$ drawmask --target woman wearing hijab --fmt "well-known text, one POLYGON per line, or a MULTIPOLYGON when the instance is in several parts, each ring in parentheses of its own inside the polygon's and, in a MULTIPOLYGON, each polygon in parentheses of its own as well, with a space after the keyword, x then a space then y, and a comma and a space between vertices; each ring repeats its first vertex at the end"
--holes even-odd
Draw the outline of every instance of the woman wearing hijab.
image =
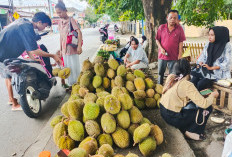
POLYGON ((204 134, 204 130, 209 116, 212 111, 212 106, 214 98, 217 98, 219 94, 216 90, 209 95, 205 98, 200 94, 198 90, 193 83, 189 81, 189 77, 191 69, 190 64, 186 59, 180 59, 175 63, 174 68, 174 74, 171 74, 168 76, 164 86, 162 96, 160 102, 160 112, 163 119, 169 124, 179 129, 189 138, 196 140, 202 140, 205 138, 204 134), (196 105, 197 107, 186 109, 186 106, 190 105, 196 105))
POLYGON ((58 25, 59 30, 60 34, 60 50, 59 54, 63 57, 65 67, 69 67, 71 69, 71 73, 67 80, 70 87, 76 82, 76 80, 80 73, 80 69, 79 56, 82 52, 82 34, 80 29, 78 25, 75 20, 67 15, 67 10, 64 3, 61 1, 60 1, 55 5, 56 12, 61 19, 58 25), (70 33, 71 31, 75 31, 78 35, 78 41, 77 46, 75 45, 67 44, 67 37, 70 33))
POLYGON ((192 81, 199 91, 208 88, 212 87, 213 81, 215 81, 221 79, 231 78, 230 70, 231 62, 231 46, 229 42, 230 41, 228 28, 221 26, 217 26, 209 29, 209 43, 205 45, 203 51, 197 61, 197 64, 205 68, 211 73, 211 77, 209 78, 208 78, 193 76, 192 81))

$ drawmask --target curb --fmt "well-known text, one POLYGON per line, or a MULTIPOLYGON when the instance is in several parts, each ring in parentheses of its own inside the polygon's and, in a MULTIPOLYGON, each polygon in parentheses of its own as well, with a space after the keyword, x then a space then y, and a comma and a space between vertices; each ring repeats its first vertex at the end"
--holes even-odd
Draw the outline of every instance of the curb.
POLYGON ((44 127, 40 132, 40 133, 33 143, 32 143, 22 156, 23 157, 38 157, 39 153, 44 150, 44 149, 52 136, 52 130, 50 124, 51 119, 55 116, 60 114, 60 109, 63 103, 65 103, 68 99, 70 95, 68 94, 66 94, 64 98, 56 110, 48 121, 44 127))

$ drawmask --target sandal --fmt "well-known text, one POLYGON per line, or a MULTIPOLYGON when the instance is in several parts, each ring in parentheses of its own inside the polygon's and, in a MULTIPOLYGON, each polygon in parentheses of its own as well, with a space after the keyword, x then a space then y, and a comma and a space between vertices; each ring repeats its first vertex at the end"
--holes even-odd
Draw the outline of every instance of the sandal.
POLYGON ((199 136, 199 134, 186 131, 185 133, 185 137, 187 137, 187 138, 192 140, 201 141, 206 139, 206 136, 204 134, 200 134, 199 136))

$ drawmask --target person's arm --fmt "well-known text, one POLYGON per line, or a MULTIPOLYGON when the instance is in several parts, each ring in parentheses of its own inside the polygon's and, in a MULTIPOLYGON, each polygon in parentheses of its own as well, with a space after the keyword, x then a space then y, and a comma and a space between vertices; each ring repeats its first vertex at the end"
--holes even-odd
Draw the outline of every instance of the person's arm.
POLYGON ((82 42, 83 38, 82 37, 82 33, 78 25, 74 19, 72 18, 71 17, 71 22, 74 30, 78 33, 78 40, 77 53, 80 54, 82 53, 82 42))
POLYGON ((179 45, 179 52, 178 59, 181 59, 182 58, 183 48, 183 42, 180 42, 179 45))
POLYGON ((35 49, 37 50, 29 51, 27 52, 30 57, 32 54, 38 55, 44 57, 50 57, 54 59, 59 65, 62 65, 62 62, 58 55, 54 54, 47 53, 39 49, 35 49))
POLYGON ((205 47, 204 47, 202 52, 197 60, 197 62, 196 63, 200 65, 204 64, 206 62, 207 58, 207 53, 208 45, 210 44, 206 44, 205 47))
POLYGON ((161 51, 162 54, 165 54, 165 51, 161 45, 161 44, 159 40, 156 40, 156 43, 158 47, 161 51))
POLYGON ((128 59, 130 55, 131 54, 127 53, 126 54, 124 58, 124 64, 126 65, 128 63, 128 59))
POLYGON ((139 64, 140 62, 140 60, 136 60, 126 65, 126 67, 130 67, 136 64, 139 64))

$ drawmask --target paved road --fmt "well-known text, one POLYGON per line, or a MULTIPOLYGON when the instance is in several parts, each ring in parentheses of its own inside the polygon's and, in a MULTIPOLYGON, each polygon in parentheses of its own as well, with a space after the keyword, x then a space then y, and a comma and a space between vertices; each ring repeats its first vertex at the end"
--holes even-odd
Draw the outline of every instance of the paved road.
MULTIPOLYGON (((57 107, 62 100, 65 94, 64 89, 60 87, 60 84, 53 88, 49 97, 46 102, 42 102, 43 108, 42 115, 36 119, 31 119, 26 116, 22 111, 11 111, 11 106, 7 105, 8 97, 7 91, 5 85, 4 80, 0 77, 0 107, 1 105, 0 112, 0 147, 1 157, 8 157, 12 156, 12 154, 16 153, 15 157, 21 157, 25 151, 36 138, 51 116, 54 112, 57 107)), ((81 64, 87 57, 91 58, 101 43, 99 40, 99 35, 98 28, 93 29, 92 27, 87 29, 83 30, 84 41, 83 48, 83 54, 80 55, 80 60, 81 64)), ((59 48, 59 34, 51 34, 53 35, 48 35, 39 42, 46 45, 50 53, 55 53, 59 48)))

